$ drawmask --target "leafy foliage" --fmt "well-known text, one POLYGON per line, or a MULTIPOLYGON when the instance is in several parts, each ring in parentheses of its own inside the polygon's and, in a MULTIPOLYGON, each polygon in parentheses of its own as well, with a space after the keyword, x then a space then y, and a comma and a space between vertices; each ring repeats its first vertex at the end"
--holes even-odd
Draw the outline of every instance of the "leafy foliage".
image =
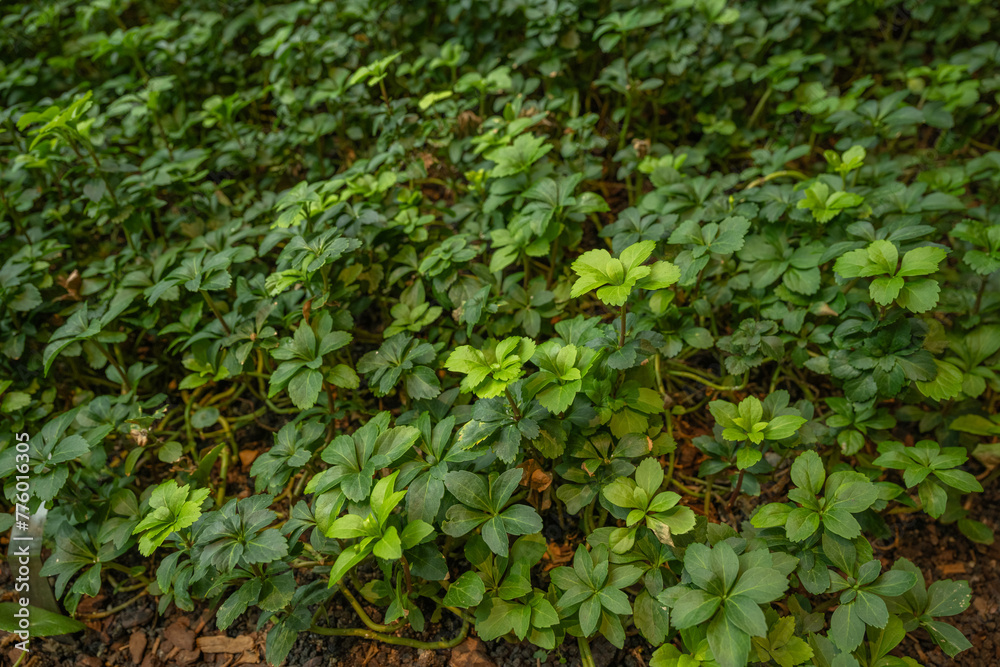
MULTIPOLYGON (((524 641, 551 653, 574 641, 587 667, 598 635, 621 649, 630 635, 651 666, 912 666, 910 633, 926 634, 951 657, 972 646, 946 619, 971 606, 968 583, 924 580, 920 567, 872 544, 931 523, 985 545, 994 529, 971 494, 996 491, 1000 427, 1000 199, 998 9, 990 3, 805 1, 780 5, 704 0, 669 3, 521 2, 399 3, 63 2, 6 2, 0 35, 0 466, 6 510, 46 511, 44 574, 71 617, 85 598, 133 590, 157 598, 159 611, 213 608, 223 630, 249 612, 267 634, 265 660, 278 666, 309 633, 346 635, 426 649, 452 648, 472 632, 485 640, 524 641), (342 596, 361 619, 357 628, 324 626, 342 596)), ((81 631, 69 617, 38 615, 33 635, 81 631)))

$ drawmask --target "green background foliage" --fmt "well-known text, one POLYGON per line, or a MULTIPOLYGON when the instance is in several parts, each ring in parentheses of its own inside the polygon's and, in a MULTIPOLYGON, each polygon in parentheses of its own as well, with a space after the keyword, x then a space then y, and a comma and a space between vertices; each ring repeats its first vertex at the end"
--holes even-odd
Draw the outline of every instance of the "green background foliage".
MULTIPOLYGON (((630 1, 182 2, 57 0, 4 5, 0 27, 0 456, 5 503, 48 507, 46 574, 71 617, 83 598, 129 587, 156 596, 160 611, 216 604, 219 628, 258 608, 271 664, 282 664, 300 634, 353 636, 423 648, 450 648, 468 636, 529 642, 544 653, 574 641, 586 666, 598 635, 620 649, 633 634, 657 667, 672 665, 907 666, 906 633, 925 633, 951 657, 971 645, 947 620, 971 603, 966 582, 926 582, 919 563, 882 564, 871 543, 890 536, 891 514, 923 512, 982 544, 994 537, 965 499, 996 482, 1000 348, 1000 136, 1000 15, 991 3, 901 0, 728 3, 724 0, 630 1), (325 610, 344 601, 359 615, 358 627, 329 627, 325 610), (458 634, 435 642, 416 638, 445 614, 455 617, 458 634), (18 459, 13 443, 18 432, 31 434, 31 453, 18 459), (13 473, 31 475, 31 492, 18 495, 13 473), (370 619, 358 597, 383 614, 370 619)), ((34 634, 76 631, 75 621, 57 615, 34 634)))

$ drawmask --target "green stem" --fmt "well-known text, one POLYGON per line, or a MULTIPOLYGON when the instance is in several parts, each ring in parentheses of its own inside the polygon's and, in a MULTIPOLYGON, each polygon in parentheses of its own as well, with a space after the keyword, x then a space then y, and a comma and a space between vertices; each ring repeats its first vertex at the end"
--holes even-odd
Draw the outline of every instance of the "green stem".
POLYGON ((389 99, 385 85, 383 80, 379 80, 379 85, 382 97, 388 113, 391 115, 391 107, 389 99))
POLYGON ((756 105, 748 122, 748 127, 752 128, 755 124, 766 102, 772 93, 772 88, 770 83, 767 88, 756 105))
POLYGON ((515 420, 520 421, 522 414, 520 410, 515 401, 513 396, 509 390, 505 388, 505 394, 514 414, 515 420))
POLYGON ((797 170, 781 170, 756 179, 750 182, 744 189, 745 190, 751 189, 757 187, 770 181, 782 177, 791 177, 801 181, 808 180, 809 176, 797 170))
MULTIPOLYGON (((94 163, 99 176, 105 184, 108 191, 108 194, 113 204, 116 209, 120 208, 119 202, 109 181, 102 170, 99 158, 88 140, 83 142, 85 148, 90 155, 94 163)), ((130 246, 132 242, 129 240, 130 246)))
POLYGON ((619 315, 620 321, 620 325, 619 348, 624 347, 627 333, 626 321, 627 311, 627 305, 623 304, 620 308, 619 315))
POLYGON ((139 601, 143 597, 147 595, 147 591, 143 591, 132 598, 117 606, 104 611, 79 617, 85 620, 93 620, 105 618, 125 609, 131 605, 139 601))
POLYGON ((725 386, 717 384, 693 373, 676 369, 670 369, 670 375, 673 375, 687 378, 698 382, 704 385, 720 391, 735 391, 742 390, 745 386, 745 384, 734 386, 725 386))
POLYGON ((440 607, 447 610, 465 622, 471 623, 475 623, 474 617, 468 616, 460 609, 448 606, 439 598, 429 594, 427 597, 440 607))
POLYGON ((365 625, 372 631, 382 633, 393 632, 399 629, 404 623, 402 619, 398 620, 386 625, 377 623, 370 618, 357 599, 342 582, 339 589, 365 625))
POLYGON ((217 507, 222 507, 225 501, 228 471, 230 454, 228 449, 222 449, 221 456, 219 486, 216 496, 217 507))
POLYGON ((227 335, 231 335, 232 332, 230 328, 223 318, 216 306, 214 301, 205 290, 199 290, 206 303, 222 326, 227 335))
POLYGON ((121 381, 127 392, 131 392, 133 389, 128 379, 126 374, 116 358, 112 355, 104 344, 98 341, 94 341, 95 344, 101 352, 104 357, 109 361, 119 374, 121 381))
POLYGON ((578 645, 580 653, 582 667, 596 667, 587 638, 582 636, 578 638, 578 645))
POLYGON ((406 646, 419 649, 432 650, 452 648, 462 642, 468 634, 469 622, 464 622, 462 628, 457 636, 451 639, 438 642, 425 642, 404 637, 399 637, 377 633, 369 630, 351 628, 347 629, 321 627, 313 625, 309 630, 317 634, 331 636, 350 636, 373 640, 388 644, 406 646))
POLYGON ((976 295, 976 297, 973 309, 973 314, 979 314, 982 300, 987 283, 988 279, 988 276, 981 276, 981 283, 976 295))

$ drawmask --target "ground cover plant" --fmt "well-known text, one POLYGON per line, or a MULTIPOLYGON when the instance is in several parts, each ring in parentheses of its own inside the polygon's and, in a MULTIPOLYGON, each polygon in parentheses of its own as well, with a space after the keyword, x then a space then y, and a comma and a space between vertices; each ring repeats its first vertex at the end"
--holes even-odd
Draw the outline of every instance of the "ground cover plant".
MULTIPOLYGON (((771 665, 833 667, 993 664, 1000 646, 964 617, 996 613, 999 588, 979 587, 995 558, 1000 422, 1000 17, 993 3, 951 0, 662 1, 462 0, 450 3, 58 0, 3 5, 0 23, 0 462, 6 534, 18 511, 45 519, 41 576, 50 578, 59 605, 36 601, 31 654, 3 645, 12 663, 59 664, 57 646, 36 636, 126 632, 111 620, 153 600, 157 614, 203 616, 219 630, 261 636, 259 662, 305 664, 300 647, 318 638, 437 650, 479 641, 524 646, 530 663, 608 664, 607 645, 650 667, 771 665), (933 575, 939 557, 902 558, 899 543, 920 543, 940 528, 963 546, 971 582, 933 575)), ((210 645, 183 646, 129 648, 135 664, 194 664, 210 645)), ((0 631, 17 630, 15 595, 0 598, 0 631)), ((132 664, 104 641, 98 664, 132 664)))

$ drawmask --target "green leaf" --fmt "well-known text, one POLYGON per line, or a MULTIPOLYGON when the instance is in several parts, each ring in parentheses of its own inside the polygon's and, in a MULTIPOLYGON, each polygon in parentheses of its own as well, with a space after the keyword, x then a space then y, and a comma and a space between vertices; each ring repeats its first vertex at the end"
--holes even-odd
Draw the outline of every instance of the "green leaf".
POLYGON ((834 612, 831 618, 829 635, 835 645, 843 651, 850 652, 857 648, 864 639, 865 629, 865 623, 859 616, 854 602, 847 604, 841 604, 834 612))
MULTIPOLYGON (((961 613, 968 608, 972 597, 969 581, 938 580, 931 584, 927 590, 928 602, 924 613, 932 617, 953 616, 961 613)), ((906 591, 889 593, 886 595, 900 595, 906 591)))
POLYGON ((508 556, 508 534, 503 520, 499 517, 491 517, 482 525, 482 536, 488 547, 496 554, 503 557, 508 556))
POLYGON ((949 486, 963 493, 978 492, 982 492, 983 488, 976 478, 970 473, 961 470, 947 469, 941 470, 934 470, 933 473, 936 477, 949 486))
POLYGON ((513 535, 525 535, 538 533, 542 530, 543 524, 535 509, 529 506, 517 504, 510 507, 500 514, 506 532, 513 535))
POLYGON ((747 445, 738 450, 736 460, 738 470, 744 470, 757 464, 763 457, 762 453, 758 450, 751 446, 747 445))
MULTIPOLYGON (((287 388, 289 396, 295 406, 303 410, 313 407, 316 403, 322 388, 323 376, 320 371, 311 369, 302 369, 294 375, 288 383, 287 388)), ((300 330, 312 331, 309 327, 300 327, 300 330)))
POLYGON ((262 581, 258 578, 253 578, 244 583, 221 604, 216 615, 217 626, 224 631, 251 605, 257 604, 262 587, 262 581))
POLYGON ((485 587, 481 579, 475 572, 468 571, 463 574, 449 587, 444 599, 445 605, 466 608, 474 607, 481 602, 485 593, 485 587))
POLYGON ((818 513, 813 510, 805 508, 795 508, 789 512, 785 525, 787 538, 794 542, 799 542, 803 541, 815 533, 820 524, 820 517, 818 513))
POLYGON ((579 610, 579 615, 580 627, 584 636, 590 636, 597 630, 601 615, 601 605, 598 597, 596 594, 582 601, 579 610))
POLYGON ((879 277, 873 280, 869 288, 871 297, 879 306, 887 306, 897 298, 904 286, 904 280, 900 277, 879 277))
POLYGON ((747 664, 751 645, 750 636, 737 626, 727 611, 714 617, 708 627, 707 636, 712 655, 720 667, 742 667, 747 664))
POLYGON ((759 508, 751 518, 751 524, 758 528, 766 528, 780 526, 784 526, 787 520, 789 514, 793 508, 788 505, 781 503, 770 503, 759 508))
POLYGON ((835 272, 847 278, 853 278, 874 275, 871 271, 876 270, 871 267, 868 252, 864 249, 859 249, 843 254, 838 258, 833 267, 835 272))
POLYGON ((930 621, 922 625, 927 631, 935 643, 938 644, 947 655, 954 658, 958 653, 972 647, 972 643, 968 640, 960 630, 949 624, 939 621, 930 621))
POLYGON ((790 474, 792 481, 796 486, 809 492, 814 495, 820 495, 826 476, 825 468, 817 452, 810 450, 798 455, 791 467, 790 474))
POLYGON ((904 308, 915 313, 922 313, 928 311, 937 304, 940 288, 937 282, 933 279, 923 278, 907 282, 897 298, 897 303, 904 308))
POLYGON ((913 249, 904 254, 900 268, 897 275, 903 277, 929 275, 937 271, 940 262, 944 260, 949 252, 942 248, 928 246, 913 249))
POLYGON ((644 277, 638 279, 635 284, 636 288, 651 290, 663 289, 678 282, 680 278, 681 274, 680 268, 668 261, 657 261, 649 267, 649 274, 644 277))
MULTIPOLYGON (((664 478, 664 471, 659 461, 653 458, 645 458, 637 467, 635 474, 635 479, 637 486, 645 491, 647 498, 652 498, 660 487, 664 478)), ((628 507, 632 505, 622 505, 628 507)))
POLYGON ((674 626, 681 629, 698 625, 705 622, 714 615, 721 603, 720 598, 699 589, 692 589, 676 600, 673 605, 671 617, 674 626))
POLYGON ((735 626, 752 636, 764 637, 767 632, 767 623, 763 613, 757 603, 748 597, 739 595, 730 595, 724 603, 725 614, 735 626))
POLYGON ((193 525, 201 515, 201 504, 209 495, 209 489, 199 489, 193 490, 187 485, 179 486, 173 479, 156 486, 150 497, 149 504, 150 512, 133 528, 133 534, 143 533, 139 540, 139 551, 147 557, 173 533, 193 525))
POLYGON ((864 590, 859 590, 853 603, 854 609, 858 616, 866 625, 883 628, 888 621, 888 611, 884 602, 879 596, 864 590))
POLYGON ((898 250, 892 242, 882 239, 871 242, 867 249, 867 252, 870 263, 877 268, 879 273, 886 274, 891 276, 896 274, 898 261, 898 250))
POLYGON ((808 421, 804 418, 796 415, 782 415, 774 418, 768 423, 764 431, 765 437, 772 440, 778 440, 790 437, 803 425, 808 421))
POLYGON ((992 545, 995 539, 993 531, 990 527, 981 522, 966 518, 958 520, 958 526, 963 535, 972 541, 981 544, 988 545, 992 545))
POLYGON ((492 507, 489 490, 485 481, 481 476, 465 471, 451 471, 445 478, 445 486, 460 502, 469 507, 486 512, 492 511, 492 507))
POLYGON ((0 606, 0 630, 13 633, 23 630, 18 623, 22 617, 16 615, 24 610, 28 612, 29 625, 27 631, 31 637, 44 637, 71 634, 84 629, 85 625, 78 620, 40 608, 32 606, 23 607, 15 602, 2 602, 0 606))
POLYGON ((763 604, 778 599, 788 587, 788 581, 786 576, 774 569, 762 567, 751 567, 743 573, 729 592, 729 597, 738 596, 744 597, 757 603, 763 604))
POLYGON ((861 526, 849 511, 839 508, 832 508, 825 511, 822 515, 822 523, 826 529, 845 539, 852 539, 859 536, 861 532, 861 526))

